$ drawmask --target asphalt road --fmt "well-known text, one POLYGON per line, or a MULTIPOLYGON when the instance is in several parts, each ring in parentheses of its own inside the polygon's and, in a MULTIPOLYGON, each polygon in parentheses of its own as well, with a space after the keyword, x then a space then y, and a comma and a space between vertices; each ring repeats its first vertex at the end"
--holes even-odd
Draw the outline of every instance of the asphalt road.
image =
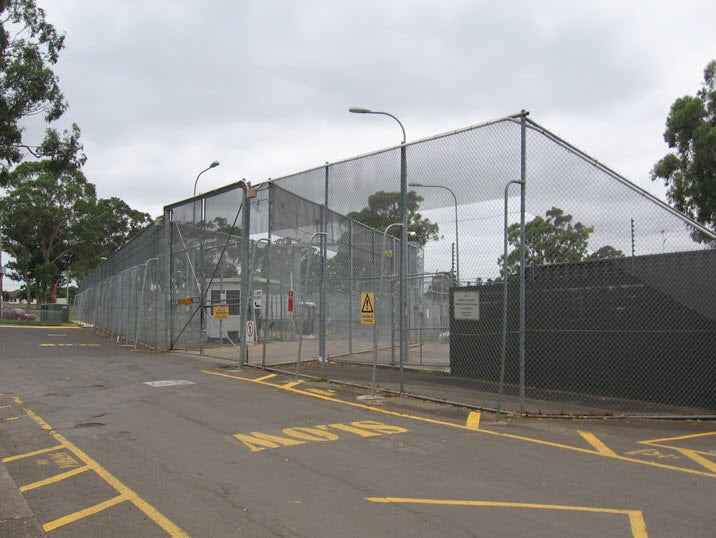
POLYGON ((518 420, 496 425, 494 416, 403 398, 371 400, 355 388, 295 379, 252 368, 237 370, 229 362, 186 355, 134 351, 88 329, 0 327, 0 536, 193 536, 197 537, 272 536, 334 537, 339 536, 538 536, 713 537, 716 533, 716 423, 688 421, 518 420))

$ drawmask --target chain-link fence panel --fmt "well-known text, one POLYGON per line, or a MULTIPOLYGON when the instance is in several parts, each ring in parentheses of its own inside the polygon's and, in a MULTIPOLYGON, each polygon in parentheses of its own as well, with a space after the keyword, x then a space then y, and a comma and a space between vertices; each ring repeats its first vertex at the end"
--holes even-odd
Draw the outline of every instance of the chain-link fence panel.
POLYGON ((301 375, 316 375, 387 391, 502 412, 548 415, 715 416, 713 353, 716 335, 713 234, 521 114, 277 179, 252 188, 243 182, 166 207, 163 227, 154 230, 154 251, 134 241, 96 269, 78 294, 78 316, 108 331, 161 348, 195 350, 301 375), (243 354, 238 352, 244 332, 244 344, 256 343, 243 354))
POLYGON ((74 318, 112 335, 126 344, 142 345, 164 349, 166 338, 165 332, 166 298, 165 288, 166 266, 166 254, 163 245, 163 225, 160 221, 146 229, 110 258, 104 261, 82 282, 74 306, 74 318))

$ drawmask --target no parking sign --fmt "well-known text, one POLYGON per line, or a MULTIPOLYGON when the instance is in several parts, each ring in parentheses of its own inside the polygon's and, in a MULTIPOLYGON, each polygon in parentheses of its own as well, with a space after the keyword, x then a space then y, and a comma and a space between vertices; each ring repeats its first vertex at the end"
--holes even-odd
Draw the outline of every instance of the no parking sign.
POLYGON ((253 345, 255 342, 255 321, 246 321, 246 343, 249 345, 253 345))

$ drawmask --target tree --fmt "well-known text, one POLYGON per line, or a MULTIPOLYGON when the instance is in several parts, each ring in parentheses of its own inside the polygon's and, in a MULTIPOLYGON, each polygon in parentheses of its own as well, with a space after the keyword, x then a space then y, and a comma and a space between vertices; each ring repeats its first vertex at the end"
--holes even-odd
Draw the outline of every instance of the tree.
MULTIPOLYGON (((133 209, 124 201, 116 197, 98 199, 93 195, 76 201, 75 209, 80 217, 71 225, 72 243, 72 255, 63 263, 63 267, 69 267, 71 262, 72 275, 78 279, 87 275, 93 268, 99 264, 103 257, 108 257, 123 246, 127 241, 142 231, 151 221, 150 216, 146 213, 133 209)), ((94 185, 87 183, 92 186, 94 192, 94 185)))
POLYGON ((29 117, 41 115, 46 123, 50 123, 60 118, 67 108, 57 77, 52 70, 52 66, 57 63, 60 52, 64 45, 64 35, 59 34, 46 20, 44 11, 36 6, 35 0, 0 0, 0 186, 4 186, 8 178, 9 168, 23 159, 23 148, 36 156, 47 155, 63 150, 61 138, 54 130, 47 130, 45 141, 34 147, 24 144, 22 120, 29 117))
MULTIPOLYGON (((391 224, 401 222, 400 207, 400 192, 392 192, 378 191, 368 197, 368 206, 360 211, 348 213, 348 217, 382 232, 391 224)), ((408 231, 410 235, 410 240, 423 246, 430 240, 439 240, 438 232, 439 228, 438 223, 433 223, 417 212, 421 202, 425 199, 414 191, 408 191, 407 196, 408 222, 408 231)), ((399 237, 401 232, 399 227, 394 227, 391 235, 399 237)))
MULTIPOLYGON (((351 274, 354 280, 374 278, 379 273, 381 262, 380 257, 375 255, 381 248, 381 244, 364 245, 349 236, 349 232, 345 232, 337 243, 337 252, 328 262, 328 276, 334 287, 348 291, 349 281, 351 274), (354 247, 351 253, 350 245, 354 247)), ((400 192, 393 192, 378 191, 368 197, 368 206, 357 212, 348 213, 347 217, 379 232, 386 230, 389 225, 401 222, 400 207, 400 192)), ((439 225, 422 216, 418 211, 423 198, 414 191, 409 191, 407 195, 409 240, 423 247, 428 241, 439 239, 439 225)), ((400 238, 401 230, 398 225, 389 230, 389 236, 400 238)), ((372 238, 382 242, 382 233, 374 233, 372 238)))
POLYGON ((102 256, 108 256, 151 221, 149 215, 132 210, 123 202, 115 198, 96 200, 95 186, 87 181, 82 171, 70 162, 62 170, 56 161, 45 160, 21 163, 9 175, 6 195, 0 199, 0 210, 4 214, 3 249, 15 259, 8 264, 10 278, 25 281, 29 302, 31 289, 36 288, 39 299, 46 301, 71 267, 73 276, 81 277, 100 261, 102 256))
MULTIPOLYGON (((580 222, 572 223, 573 217, 560 208, 553 207, 545 213, 546 219, 538 216, 525 224, 525 260, 527 266, 545 265, 557 263, 577 262, 587 259, 601 259, 625 256, 622 252, 609 245, 602 246, 590 255, 588 247, 589 236, 593 231, 593 227, 588 227, 580 222)), ((516 275, 519 269, 520 257, 520 223, 514 223, 508 229, 508 241, 514 248, 508 255, 508 275, 516 275)), ((498 263, 502 268, 504 256, 499 256, 498 263)))
POLYGON ((625 257, 624 253, 620 250, 616 249, 610 245, 605 245, 593 253, 588 256, 587 255, 587 259, 603 259, 621 257, 625 257))
MULTIPOLYGON (((538 216, 525 224, 525 255, 526 265, 541 265, 582 260, 588 254, 588 238, 591 230, 579 222, 572 224, 572 215, 566 214, 561 208, 553 207, 546 212, 546 219, 538 216)), ((516 274, 519 268, 520 258, 519 246, 520 242, 520 223, 514 223, 508 229, 508 242, 515 247, 508 255, 508 274, 516 274)), ((500 256, 498 263, 502 266, 504 257, 500 256)))
MULTIPOLYGON (((672 104, 666 123, 664 138, 670 148, 674 150, 658 161, 651 171, 651 180, 662 179, 667 188, 667 198, 677 209, 693 218, 706 227, 716 231, 716 60, 712 60, 705 68, 702 86, 695 96, 686 96, 679 98, 672 104)), ((698 232, 692 235, 697 241, 708 241, 704 235, 698 232)))

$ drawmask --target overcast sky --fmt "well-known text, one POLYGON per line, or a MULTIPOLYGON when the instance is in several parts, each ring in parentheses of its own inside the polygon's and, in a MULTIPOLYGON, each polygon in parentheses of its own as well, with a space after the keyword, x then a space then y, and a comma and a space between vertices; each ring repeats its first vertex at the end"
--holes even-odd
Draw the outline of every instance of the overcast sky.
POLYGON ((60 124, 78 123, 88 159, 85 172, 102 197, 118 196, 135 208, 159 216, 163 206, 191 196, 197 173, 215 159, 222 165, 202 175, 197 190, 202 193, 245 177, 255 183, 400 143, 400 130, 387 118, 352 115, 346 109, 354 105, 392 112, 403 121, 410 141, 528 110, 536 121, 635 182, 663 196, 663 189, 648 179, 651 167, 667 150, 662 136, 669 107, 677 97, 698 91, 706 63, 716 56, 716 4, 713 0, 651 1, 418 1, 128 0, 38 0, 49 21, 66 34, 66 46, 56 70, 70 107, 60 124))
POLYGON ((391 112, 400 118, 411 141, 528 110, 532 119, 661 198, 665 189, 649 180, 650 167, 668 151, 662 135, 669 107, 678 96, 696 94, 707 62, 716 57, 716 4, 713 0, 645 1, 376 0, 349 1, 201 0, 38 0, 49 21, 67 37, 56 71, 70 108, 57 126, 80 125, 86 156, 85 175, 97 186, 99 197, 119 196, 132 207, 159 216, 166 205, 191 196, 197 173, 215 159, 222 165, 201 175, 197 192, 204 192, 244 178, 256 183, 400 143, 400 130, 388 118, 348 114, 348 106, 362 106, 391 112))

